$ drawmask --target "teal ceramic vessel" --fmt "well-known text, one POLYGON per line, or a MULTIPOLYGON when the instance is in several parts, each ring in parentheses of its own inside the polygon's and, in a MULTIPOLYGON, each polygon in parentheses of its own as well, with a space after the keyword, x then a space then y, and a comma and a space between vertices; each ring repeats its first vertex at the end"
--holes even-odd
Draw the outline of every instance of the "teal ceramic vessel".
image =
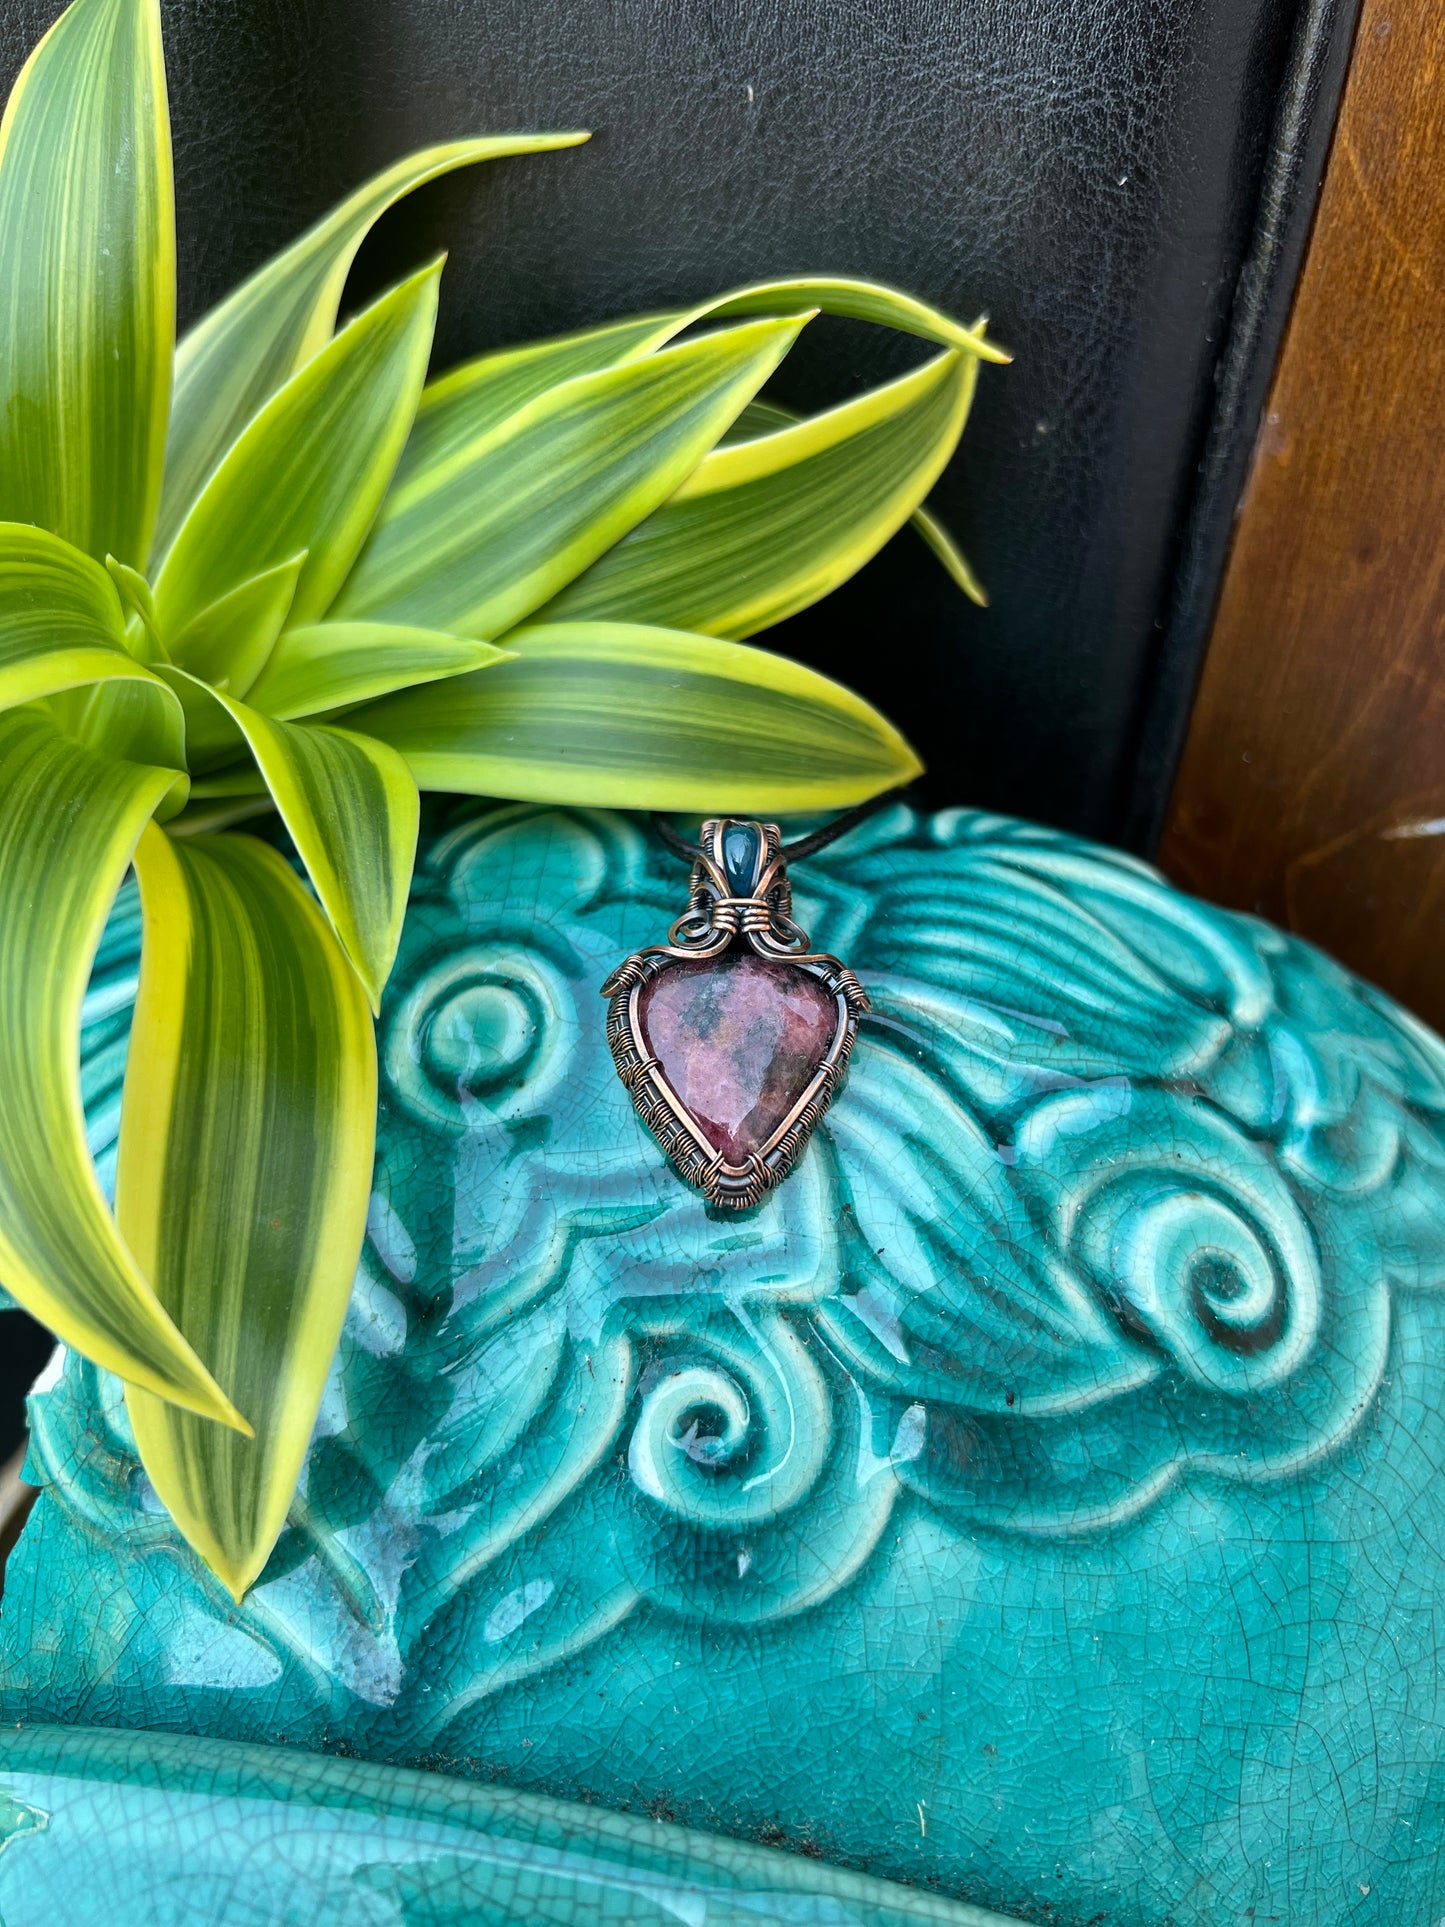
POLYGON ((315 1927, 724 1927, 1010 1927, 1007 1918, 798 1857, 698 1834, 654 1821, 362 1762, 174 1736, 33 1727, 0 1741, 0 1916, 8 1927, 315 1927))
MULTIPOLYGON (((625 954, 666 936, 686 873, 631 817, 469 804, 433 818, 380 1034, 384 1093, 368 1245, 294 1515, 262 1580, 239 1609, 206 1577, 161 1513, 136 1460, 116 1383, 71 1358, 33 1402, 32 1476, 46 1486, 6 1578, 3 1718, 171 1731, 418 1765, 800 1851, 1028 1921, 1104 1927, 1437 1927, 1445 1894, 1445 1046, 1386 999, 1287 935, 1185 899, 1132 859, 1007 819, 890 809, 794 872, 797 919, 868 988, 848 1080, 789 1179, 753 1212, 717 1212, 677 1180, 613 1072, 598 987, 625 954)), ((138 937, 133 904, 113 920, 87 1008, 85 1087, 102 1169, 111 1151, 138 937)))

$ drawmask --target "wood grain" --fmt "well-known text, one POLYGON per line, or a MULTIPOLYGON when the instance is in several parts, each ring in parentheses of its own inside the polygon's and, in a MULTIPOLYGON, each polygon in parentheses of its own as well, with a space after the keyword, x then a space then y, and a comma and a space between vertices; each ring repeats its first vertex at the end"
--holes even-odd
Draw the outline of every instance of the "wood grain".
POLYGON ((0 1596, 3 1596, 3 1581, 5 1564, 22 1531, 42 1488, 24 1482, 21 1475, 26 1453, 22 1447, 0 1470, 0 1596))
POLYGON ((1317 942, 1445 1030, 1445 91, 1445 0, 1365 0, 1318 215, 1237 526, 1219 608, 1159 860, 1174 880, 1208 898, 1257 911, 1317 942))

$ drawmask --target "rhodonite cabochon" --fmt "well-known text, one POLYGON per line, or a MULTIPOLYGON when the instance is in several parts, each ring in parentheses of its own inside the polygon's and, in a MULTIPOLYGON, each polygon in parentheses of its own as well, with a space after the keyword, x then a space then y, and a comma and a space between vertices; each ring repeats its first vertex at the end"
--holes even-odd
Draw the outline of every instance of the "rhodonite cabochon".
POLYGON ((643 1040, 669 1084, 713 1148, 735 1165, 762 1151, 806 1091, 833 1046, 840 1023, 837 999, 807 970, 737 948, 715 958, 674 962, 648 979, 638 995, 638 1013, 643 1040))
MULTIPOLYGON (((3 1718, 156 1726, 431 1765, 790 1845, 1042 1922, 1198 1927, 1279 1917, 1294 1927, 1427 1927, 1445 1905, 1445 1047, 1391 1002, 1280 931, 1185 899, 1134 859, 1006 818, 890 809, 796 869, 797 916, 815 944, 852 965, 869 991, 845 1085, 787 1180, 750 1213, 721 1214, 677 1179, 614 1072, 596 986, 676 915, 678 866, 638 821, 620 815, 464 804, 433 812, 380 1032, 383 1107, 367 1246, 295 1512, 268 1569, 239 1610, 207 1581, 158 1508, 135 1458, 117 1383, 72 1359, 33 1404, 31 1474, 47 1486, 9 1566, 1 1625, 3 1718)), ((113 918, 87 1004, 83 1074, 96 1154, 109 1170, 139 941, 133 898, 113 918)))

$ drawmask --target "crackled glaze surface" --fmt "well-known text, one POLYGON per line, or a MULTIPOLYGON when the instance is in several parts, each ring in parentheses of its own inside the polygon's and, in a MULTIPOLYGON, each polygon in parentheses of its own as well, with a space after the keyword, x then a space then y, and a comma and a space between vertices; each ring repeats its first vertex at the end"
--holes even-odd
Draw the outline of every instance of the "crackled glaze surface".
MULTIPOLYGON (((679 868, 627 817, 464 806, 433 826, 382 1024, 383 1110, 369 1242, 293 1524, 240 1612, 207 1583, 158 1510, 136 1463, 115 1384, 74 1362, 34 1404, 34 1474, 50 1482, 11 1566, 4 1612, 5 1716, 164 1726, 426 1762, 797 1844, 1036 1920, 1186 1927, 1284 1917, 1295 1927, 1432 1927, 1445 1908, 1445 1047, 1386 1000, 1278 931, 1183 899, 1130 859, 1006 819, 892 810, 798 869, 799 921, 858 971, 870 995, 846 1089, 789 1181, 752 1215, 722 1221, 670 1173, 611 1070, 596 987, 619 957, 664 932, 680 897, 679 868)), ((88 1010, 86 1090, 104 1169, 134 977, 135 923, 116 917, 88 1010)))
POLYGON ((819 1863, 538 1796, 372 1765, 209 1740, 38 1726, 0 1736, 0 1918, 10 1927, 312 1927, 724 1927, 1010 1927, 1003 1917, 819 1863))

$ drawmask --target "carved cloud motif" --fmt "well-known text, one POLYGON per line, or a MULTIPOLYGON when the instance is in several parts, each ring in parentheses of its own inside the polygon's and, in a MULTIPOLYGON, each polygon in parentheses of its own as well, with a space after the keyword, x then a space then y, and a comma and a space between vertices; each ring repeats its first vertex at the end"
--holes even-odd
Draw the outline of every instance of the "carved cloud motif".
MULTIPOLYGON (((857 971, 871 994, 847 1084, 792 1178, 752 1215, 720 1218, 674 1178, 614 1078, 597 988, 618 957, 664 933, 682 896, 682 870, 629 818, 467 804, 429 843, 381 1029, 383 1104, 370 1237, 296 1517, 241 1618, 262 1649, 300 1660, 317 1691, 436 1736, 478 1699, 593 1642, 643 1604, 688 1620, 754 1624, 808 1612, 876 1557, 898 1506, 929 1508, 945 1527, 1031 1537, 1087 1534, 1128 1521, 1180 1479, 1272 1480, 1324 1457, 1358 1426, 1387 1367, 1393 1295, 1445 1285, 1445 1047, 1395 1007, 1311 950, 1262 924, 1183 899, 1135 860, 1002 818, 889 810, 797 870, 798 920, 857 971)), ((168 1544, 166 1520, 146 1511, 119 1404, 90 1369, 71 1365, 65 1389, 38 1403, 37 1447, 75 1513, 144 1547, 168 1544), (78 1453, 75 1435, 100 1403, 112 1453, 78 1453)), ((92 993, 86 1076, 98 1154, 111 1142, 136 933, 120 915, 92 993)))

